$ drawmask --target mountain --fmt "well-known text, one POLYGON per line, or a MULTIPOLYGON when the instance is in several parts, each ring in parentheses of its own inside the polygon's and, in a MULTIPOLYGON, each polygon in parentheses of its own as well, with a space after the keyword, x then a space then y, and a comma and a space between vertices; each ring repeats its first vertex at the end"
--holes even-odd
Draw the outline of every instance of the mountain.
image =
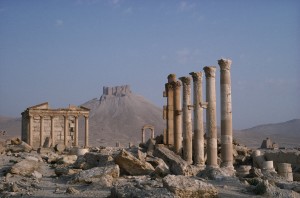
POLYGON ((7 137, 20 136, 21 134, 21 117, 17 118, 6 117, 4 116, 0 116, 0 131, 2 132, 5 131, 6 133, 6 135, 4 137, 1 132, 1 134, 0 139, 6 139, 7 137))
POLYGON ((250 147, 254 147, 256 148, 261 146, 262 141, 268 137, 274 142, 276 142, 279 146, 280 147, 299 147, 300 145, 299 140, 300 142, 300 119, 294 119, 292 120, 280 123, 268 124, 261 125, 239 131, 238 131, 234 134, 239 141, 240 142, 250 147))
MULTIPOLYGON (((112 87, 103 87, 103 94, 99 99, 95 98, 81 105, 90 109, 90 139, 91 145, 115 145, 117 141, 124 145, 128 145, 130 141, 135 144, 141 141, 141 128, 146 124, 154 125, 155 131, 155 135, 162 134, 165 126, 165 123, 162 117, 162 109, 156 106, 141 96, 133 93, 128 85, 112 87)), ((146 139, 150 137, 150 133, 146 133, 146 139)))

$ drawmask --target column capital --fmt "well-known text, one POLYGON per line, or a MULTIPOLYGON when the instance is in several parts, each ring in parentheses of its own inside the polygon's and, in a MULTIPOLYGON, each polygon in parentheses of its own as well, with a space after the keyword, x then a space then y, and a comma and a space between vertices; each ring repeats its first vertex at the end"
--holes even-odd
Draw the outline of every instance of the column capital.
POLYGON ((192 76, 194 82, 197 81, 201 81, 202 79, 202 72, 190 72, 192 73, 188 73, 192 76))
POLYGON ((171 83, 169 82, 174 82, 176 79, 176 74, 169 74, 167 78, 168 78, 168 82, 171 83))
POLYGON ((174 89, 182 87, 181 86, 181 82, 177 80, 177 81, 172 82, 172 86, 174 89))
POLYGON ((189 77, 180 77, 179 79, 181 80, 183 85, 190 85, 191 83, 191 78, 189 77))
POLYGON ((173 88, 172 82, 167 83, 165 85, 166 91, 167 91, 173 88))
POLYGON ((216 67, 214 66, 206 66, 203 68, 205 73, 206 78, 215 78, 216 67))
POLYGON ((218 63, 219 65, 221 70, 230 70, 231 64, 233 62, 229 59, 220 59, 219 61, 218 59, 218 63))
POLYGON ((85 118, 89 118, 89 115, 84 115, 85 118))

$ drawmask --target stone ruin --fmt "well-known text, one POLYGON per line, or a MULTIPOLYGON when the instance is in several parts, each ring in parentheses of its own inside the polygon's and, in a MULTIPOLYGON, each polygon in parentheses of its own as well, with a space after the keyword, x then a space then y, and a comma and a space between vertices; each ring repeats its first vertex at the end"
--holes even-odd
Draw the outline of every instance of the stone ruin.
POLYGON ((264 139, 261 145, 261 148, 264 149, 278 149, 279 147, 277 143, 276 145, 275 141, 274 143, 268 136, 265 141, 264 139))
MULTIPOLYGON (((182 77, 177 80, 175 74, 170 74, 168 77, 168 81, 165 85, 164 97, 167 97, 167 106, 164 106, 164 119, 166 119, 166 129, 164 132, 164 144, 174 148, 175 152, 180 155, 190 164, 204 166, 206 161, 208 167, 218 167, 217 158, 217 146, 216 101, 215 74, 216 70, 216 66, 207 66, 202 69, 204 69, 206 80, 206 102, 202 98, 202 72, 191 72, 193 83, 193 104, 191 101, 191 77, 182 77), (205 160, 204 139, 203 114, 203 109, 206 109, 207 147, 207 160, 205 160), (182 107, 180 106, 181 102, 181 85, 182 87, 182 107), (193 110, 194 120, 192 117, 192 109, 193 110), (193 134, 192 128, 195 130, 193 134), (192 125, 192 120, 193 120, 193 128, 192 125)), ((221 77, 220 81, 221 85, 221 141, 221 166, 224 167, 233 169, 232 122, 231 88, 230 70, 231 64, 231 60, 227 59, 222 59, 218 61, 221 71, 221 77)))
POLYGON ((82 116, 85 118, 85 137, 84 146, 87 147, 89 146, 88 142, 89 132, 89 109, 81 106, 80 107, 72 106, 70 104, 69 108, 50 109, 47 102, 35 106, 29 107, 22 113, 22 130, 21 132, 22 140, 31 146, 35 148, 42 147, 46 140, 47 144, 49 144, 53 146, 57 144, 62 144, 67 147, 74 146, 78 146, 78 132, 79 134, 78 121, 79 117, 82 116))

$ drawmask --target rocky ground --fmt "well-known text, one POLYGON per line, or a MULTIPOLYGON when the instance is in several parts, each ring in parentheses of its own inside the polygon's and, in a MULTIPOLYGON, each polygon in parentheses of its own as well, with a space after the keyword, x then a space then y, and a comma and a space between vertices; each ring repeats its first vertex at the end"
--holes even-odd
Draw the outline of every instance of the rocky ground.
POLYGON ((251 150, 242 145, 234 143, 235 168, 237 171, 227 168, 208 169, 204 167, 189 165, 170 149, 161 144, 156 144, 156 140, 150 140, 145 144, 129 148, 111 147, 96 147, 87 149, 77 148, 67 149, 62 145, 57 145, 53 148, 49 144, 35 150, 17 138, 0 142, 0 197, 115 197, 119 198, 132 197, 254 197, 300 197, 300 182, 288 182, 273 171, 263 171, 254 167, 244 173, 241 166, 252 165, 251 150))

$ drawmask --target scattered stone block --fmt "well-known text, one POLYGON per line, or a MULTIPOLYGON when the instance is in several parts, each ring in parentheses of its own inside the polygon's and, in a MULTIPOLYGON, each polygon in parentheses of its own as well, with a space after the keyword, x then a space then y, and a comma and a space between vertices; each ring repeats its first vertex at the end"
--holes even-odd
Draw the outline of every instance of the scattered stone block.
POLYGON ((60 143, 55 145, 55 150, 60 153, 62 153, 65 149, 66 148, 64 144, 60 143))
POLYGON ((51 142, 51 137, 46 137, 43 145, 43 148, 47 148, 51 147, 52 143, 51 144, 52 140, 51 142))
POLYGON ((78 194, 81 192, 73 187, 69 187, 66 189, 66 193, 69 194, 78 194))
POLYGON ((156 147, 153 153, 154 156, 160 158, 168 165, 171 172, 176 175, 186 175, 186 176, 190 175, 194 175, 194 174, 192 170, 190 165, 178 155, 176 154, 172 151, 165 147, 161 146, 158 147, 156 147))
POLYGON ((57 162, 57 163, 64 164, 71 164, 75 163, 77 159, 77 155, 65 155, 61 157, 57 162))
POLYGON ((100 178, 108 175, 112 177, 112 178, 116 178, 119 177, 120 171, 119 166, 117 165, 110 165, 112 166, 102 167, 95 167, 91 169, 81 171, 74 177, 74 181, 77 182, 87 182, 87 183, 91 182, 93 178, 100 178))
POLYGON ((147 175, 154 171, 154 169, 152 165, 147 162, 139 160, 130 153, 124 150, 123 150, 116 156, 115 161, 115 163, 119 165, 122 170, 123 170, 131 175, 147 175))
POLYGON ((17 163, 11 167, 10 173, 14 174, 18 174, 24 176, 31 176, 32 173, 40 167, 40 163, 38 161, 25 159, 17 163))
POLYGON ((173 175, 169 175, 163 178, 163 186, 173 193, 174 193, 176 197, 182 198, 191 197, 199 198, 216 197, 218 196, 218 192, 216 188, 212 185, 205 182, 199 180, 199 179, 191 177, 179 175, 177 176, 173 175))

